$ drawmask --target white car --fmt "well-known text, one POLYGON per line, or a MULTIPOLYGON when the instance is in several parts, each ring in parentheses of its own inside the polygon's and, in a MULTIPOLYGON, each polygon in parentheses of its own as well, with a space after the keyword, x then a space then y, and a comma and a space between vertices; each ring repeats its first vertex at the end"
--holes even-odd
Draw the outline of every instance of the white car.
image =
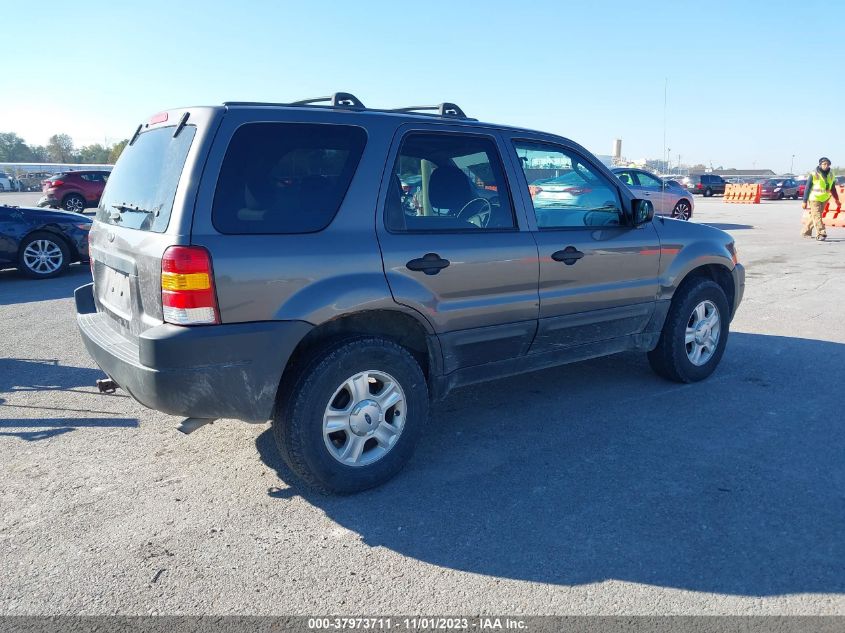
POLYGON ((9 191, 15 190, 11 176, 10 176, 4 172, 0 172, 0 192, 9 191))

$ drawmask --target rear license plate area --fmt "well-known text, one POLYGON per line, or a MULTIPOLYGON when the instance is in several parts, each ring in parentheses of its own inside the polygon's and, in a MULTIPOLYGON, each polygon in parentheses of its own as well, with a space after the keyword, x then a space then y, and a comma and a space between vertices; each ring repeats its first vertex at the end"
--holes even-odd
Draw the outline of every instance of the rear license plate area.
POLYGON ((98 284, 98 297, 102 305, 110 311, 123 318, 129 320, 131 317, 131 300, 129 275, 108 267, 104 267, 103 273, 98 284))

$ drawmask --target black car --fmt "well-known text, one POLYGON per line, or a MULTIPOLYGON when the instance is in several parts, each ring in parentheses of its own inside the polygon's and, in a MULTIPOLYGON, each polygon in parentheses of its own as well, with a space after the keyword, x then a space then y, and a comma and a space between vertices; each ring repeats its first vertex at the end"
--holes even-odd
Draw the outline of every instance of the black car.
POLYGON ((49 278, 61 274, 71 262, 88 261, 88 234, 93 222, 90 218, 73 213, 43 209, 0 205, 0 268, 17 267, 19 271, 33 278, 49 278))
POLYGON ((701 174, 699 175, 691 175, 684 178, 681 184, 689 191, 694 194, 698 193, 708 197, 717 194, 724 194, 727 182, 720 176, 712 174, 701 174))

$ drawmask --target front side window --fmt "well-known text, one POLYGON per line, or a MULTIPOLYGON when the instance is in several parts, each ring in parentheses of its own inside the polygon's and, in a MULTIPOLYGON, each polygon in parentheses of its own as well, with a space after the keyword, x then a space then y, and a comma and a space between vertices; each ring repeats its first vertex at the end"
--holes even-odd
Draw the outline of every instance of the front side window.
POLYGON ((622 222, 622 207, 617 188, 582 157, 560 147, 530 142, 516 141, 514 147, 525 174, 539 229, 579 228, 598 226, 619 226, 622 222))
POLYGON ((212 221, 217 230, 225 234, 290 234, 315 232, 326 228, 339 210, 358 165, 366 142, 366 133, 360 127, 341 125, 277 123, 251 123, 239 127, 229 144, 219 177, 212 210, 212 221))
POLYGON ((502 165, 493 140, 488 137, 465 134, 410 133, 403 140, 392 174, 385 206, 385 220, 388 230, 393 232, 464 231, 472 232, 512 229, 516 226, 502 165))
POLYGON ((628 186, 636 186, 637 183, 635 182, 631 171, 622 171, 620 172, 616 172, 616 175, 619 180, 628 186))

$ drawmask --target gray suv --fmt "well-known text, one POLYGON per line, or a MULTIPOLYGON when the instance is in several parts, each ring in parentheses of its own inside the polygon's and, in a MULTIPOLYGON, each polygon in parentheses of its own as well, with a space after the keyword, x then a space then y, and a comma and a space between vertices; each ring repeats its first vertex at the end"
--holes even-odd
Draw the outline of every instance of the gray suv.
POLYGON ((281 455, 302 480, 321 491, 352 492, 380 484, 401 470, 425 429, 430 399, 441 398, 453 388, 624 351, 644 351, 658 375, 684 383, 704 379, 716 368, 727 344, 729 325, 743 295, 744 275, 731 237, 716 228, 655 216, 652 202, 639 199, 588 151, 567 139, 550 134, 478 122, 453 105, 392 110, 367 109, 353 95, 339 93, 330 98, 283 104, 239 103, 165 111, 139 126, 115 167, 99 203, 89 243, 94 282, 76 290, 77 321, 87 349, 111 380, 147 407, 186 418, 184 431, 221 417, 263 423, 270 419, 281 455), (419 179, 418 205, 403 204, 403 182, 419 179), (566 185, 542 191, 550 179, 566 185))

